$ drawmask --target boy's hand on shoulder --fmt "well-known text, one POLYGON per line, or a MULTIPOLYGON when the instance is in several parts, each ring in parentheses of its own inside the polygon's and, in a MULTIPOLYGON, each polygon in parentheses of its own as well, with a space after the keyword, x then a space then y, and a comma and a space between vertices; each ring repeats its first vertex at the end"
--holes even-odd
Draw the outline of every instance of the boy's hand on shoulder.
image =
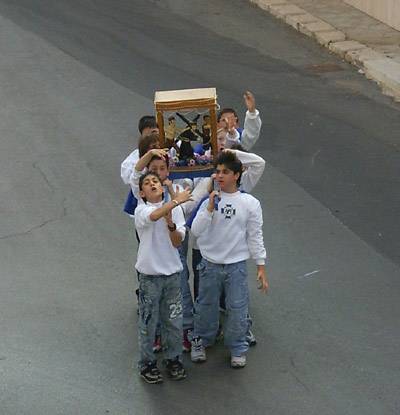
POLYGON ((243 96, 245 103, 246 106, 249 112, 255 112, 256 108, 255 98, 253 94, 249 91, 246 91, 243 96))
POLYGON ((175 193, 175 197, 174 200, 180 204, 184 203, 190 200, 192 200, 191 195, 191 191, 190 189, 186 189, 182 191, 179 191, 179 189, 176 189, 175 193))
POLYGON ((267 293, 269 289, 269 285, 266 274, 265 266, 263 265, 258 265, 257 268, 257 273, 258 289, 259 289, 264 293, 266 294, 267 293))
POLYGON ((207 209, 209 212, 210 213, 214 212, 215 206, 215 198, 219 196, 219 192, 214 190, 214 191, 211 192, 209 196, 209 202, 207 208, 207 209))

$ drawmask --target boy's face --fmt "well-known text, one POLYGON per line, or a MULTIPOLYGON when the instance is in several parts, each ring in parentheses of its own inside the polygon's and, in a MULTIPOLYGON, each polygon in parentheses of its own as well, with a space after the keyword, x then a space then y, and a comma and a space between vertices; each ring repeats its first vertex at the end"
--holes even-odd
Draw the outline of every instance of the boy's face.
POLYGON ((218 153, 222 152, 225 148, 226 144, 226 139, 227 131, 224 129, 222 128, 218 130, 217 135, 217 149, 218 153))
POLYGON ((222 127, 227 125, 228 123, 233 121, 233 124, 235 128, 237 128, 239 127, 238 120, 234 113, 230 112, 227 112, 222 115, 219 126, 217 127, 222 127))
POLYGON ((154 133, 154 134, 158 134, 159 132, 159 130, 156 126, 155 128, 151 127, 145 127, 142 132, 141 136, 144 137, 145 137, 154 133))
POLYGON ((216 176, 215 178, 220 187, 221 190, 227 192, 233 192, 237 190, 237 181, 240 175, 239 173, 235 173, 231 170, 227 168, 224 164, 218 164, 216 170, 216 176))
POLYGON ((151 175, 146 176, 142 184, 142 188, 139 193, 142 198, 152 203, 156 203, 157 202, 162 201, 163 193, 163 189, 160 181, 158 177, 150 174, 151 175))
POLYGON ((158 175, 163 183, 167 176, 168 178, 169 172, 166 160, 159 160, 155 159, 149 163, 148 168, 150 172, 158 174, 158 175))

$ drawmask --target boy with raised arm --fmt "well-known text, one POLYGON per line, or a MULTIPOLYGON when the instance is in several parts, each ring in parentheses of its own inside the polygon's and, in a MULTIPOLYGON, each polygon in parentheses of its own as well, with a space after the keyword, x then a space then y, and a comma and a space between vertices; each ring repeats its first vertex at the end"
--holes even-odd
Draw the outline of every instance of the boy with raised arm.
POLYGON ((138 331, 140 356, 139 367, 141 376, 147 383, 160 383, 163 379, 159 370, 153 349, 153 344, 158 320, 161 324, 161 334, 167 373, 172 380, 181 380, 187 376, 181 361, 182 347, 182 300, 180 286, 180 273, 183 269, 179 254, 178 248, 185 236, 185 221, 182 210, 176 207, 190 199, 190 190, 176 191, 174 199, 163 204, 163 188, 159 177, 154 173, 148 172, 141 176, 139 183, 139 194, 144 203, 138 205, 135 214, 135 225, 140 239, 140 243, 135 266, 139 276, 139 320, 138 331))
POLYGON ((239 128, 239 119, 235 110, 231 108, 224 108, 219 112, 218 117, 219 128, 226 128, 227 130, 225 148, 229 148, 234 144, 240 144, 247 150, 254 146, 260 135, 262 123, 259 112, 256 108, 256 104, 254 95, 250 91, 246 91, 243 96, 247 110, 245 115, 244 128, 239 128))
POLYGON ((263 240, 262 227, 263 222, 261 205, 258 200, 249 194, 243 193, 238 190, 243 169, 242 164, 233 152, 223 152, 216 161, 216 180, 221 190, 218 194, 214 190, 208 199, 204 201, 192 224, 192 232, 197 238, 197 242, 203 259, 199 266, 200 280, 198 297, 195 304, 194 321, 194 330, 192 343, 191 358, 193 362, 202 362, 206 360, 205 347, 212 345, 217 334, 219 323, 219 306, 220 294, 224 290, 227 312, 224 330, 224 340, 231 353, 231 367, 236 368, 244 367, 246 363, 246 353, 249 346, 245 336, 249 327, 248 316, 249 294, 248 290, 246 260, 251 256, 257 263, 257 279, 263 292, 268 291, 268 285, 265 268, 266 253, 263 240))

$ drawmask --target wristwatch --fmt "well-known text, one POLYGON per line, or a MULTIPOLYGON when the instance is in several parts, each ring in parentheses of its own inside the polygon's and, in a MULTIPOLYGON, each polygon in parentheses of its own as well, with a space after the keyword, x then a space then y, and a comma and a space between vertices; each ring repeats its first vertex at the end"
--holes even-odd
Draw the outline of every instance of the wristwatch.
POLYGON ((168 229, 171 233, 172 232, 176 231, 177 227, 175 223, 174 222, 172 226, 168 225, 168 229))

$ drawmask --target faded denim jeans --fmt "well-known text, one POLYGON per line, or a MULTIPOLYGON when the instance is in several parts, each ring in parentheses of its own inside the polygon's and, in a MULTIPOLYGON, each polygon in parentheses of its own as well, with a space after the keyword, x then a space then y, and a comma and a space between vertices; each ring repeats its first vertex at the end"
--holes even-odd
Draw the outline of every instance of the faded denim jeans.
POLYGON ((165 359, 173 359, 181 355, 182 351, 182 310, 181 281, 180 273, 176 273, 168 276, 162 275, 147 275, 139 273, 139 320, 138 327, 139 349, 140 354, 139 363, 139 369, 148 363, 157 360, 153 351, 153 345, 158 321, 160 323, 162 346, 165 359))
POLYGON ((242 261, 237 263, 224 265, 211 263, 203 258, 199 266, 199 294, 195 304, 194 319, 194 337, 201 337, 203 342, 204 346, 212 345, 215 341, 219 325, 219 305, 221 293, 225 291, 226 311, 227 312, 224 327, 224 343, 230 349, 232 356, 239 356, 247 352, 248 348, 248 344, 246 340, 246 334, 249 328, 248 312, 249 298, 246 261, 242 261))

